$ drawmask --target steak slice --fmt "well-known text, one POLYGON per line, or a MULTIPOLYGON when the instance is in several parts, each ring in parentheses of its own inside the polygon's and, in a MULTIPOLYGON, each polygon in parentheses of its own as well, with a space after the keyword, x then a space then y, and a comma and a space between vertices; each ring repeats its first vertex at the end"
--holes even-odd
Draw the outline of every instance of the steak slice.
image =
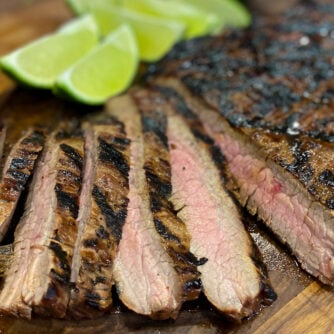
POLYGON ((14 257, 11 265, 6 274, 3 288, 0 299, 0 309, 2 313, 30 318, 33 311, 39 314, 57 317, 64 317, 69 298, 70 265, 77 233, 76 219, 78 214, 79 193, 81 185, 83 158, 83 139, 78 129, 73 129, 72 123, 68 132, 63 130, 51 136, 47 142, 45 150, 33 178, 32 185, 27 201, 25 211, 15 231, 14 250, 14 257))
POLYGON ((74 285, 71 294, 69 309, 70 314, 76 318, 85 317, 91 318, 109 310, 112 304, 112 268, 118 244, 122 237, 122 230, 127 214, 128 201, 127 197, 129 186, 128 174, 129 170, 129 147, 130 141, 126 137, 123 124, 113 117, 103 114, 97 119, 93 119, 85 125, 86 142, 85 147, 86 156, 82 194, 81 192, 79 216, 77 220, 79 232, 72 261, 71 281, 74 285))
POLYGON ((3 152, 4 145, 6 136, 6 130, 7 130, 5 125, 1 124, 0 125, 0 159, 1 159, 3 152))
POLYGON ((294 136, 280 133, 271 133, 260 129, 244 128, 237 129, 233 127, 215 111, 193 96, 179 82, 167 80, 168 84, 176 88, 185 99, 189 107, 198 114, 210 135, 215 138, 216 142, 224 153, 229 164, 230 170, 237 182, 238 188, 233 190, 240 203, 248 209, 252 214, 256 214, 283 242, 287 244, 300 263, 303 268, 326 284, 334 285, 334 271, 333 262, 334 258, 333 199, 333 144, 301 135, 294 136))
MULTIPOLYGON (((130 309, 138 313, 154 318, 165 319, 176 316, 189 289, 193 297, 193 287, 184 286, 186 277, 196 280, 198 274, 195 266, 187 263, 190 273, 181 272, 185 267, 181 258, 177 263, 169 254, 182 244, 184 245, 184 254, 188 253, 187 245, 189 238, 184 231, 184 227, 177 218, 173 218, 179 226, 180 230, 173 238, 166 226, 170 227, 173 222, 166 223, 167 219, 162 219, 162 223, 154 221, 155 213, 151 211, 152 199, 149 192, 153 190, 154 185, 147 181, 147 174, 144 168, 145 162, 145 151, 144 144, 145 140, 143 133, 141 116, 129 94, 110 101, 109 110, 112 114, 118 115, 119 119, 125 124, 126 132, 131 140, 131 151, 129 181, 130 185, 128 213, 117 255, 114 263, 113 274, 119 296, 123 303, 130 309), (177 240, 176 236, 182 236, 185 240, 177 240), (170 250, 165 248, 170 246, 170 250)), ((165 188, 169 189, 171 181, 167 179, 165 188)), ((166 159, 165 163, 168 170, 168 163, 166 159)), ((160 143, 150 143, 155 146, 160 143)), ((161 200, 161 194, 156 200, 161 200)), ((196 262, 195 258, 191 257, 192 261, 196 262)), ((155 186, 159 186, 158 181, 155 186)))
POLYGON ((44 134, 39 131, 31 129, 13 146, 5 163, 3 176, 0 185, 0 240, 1 242, 9 226, 18 201, 22 192, 25 188, 34 168, 35 163, 43 148, 45 139, 44 134))
POLYGON ((201 282, 199 278, 200 274, 196 267, 206 262, 206 258, 201 258, 197 259, 189 250, 191 237, 184 222, 179 218, 171 200, 172 196, 172 187, 170 155, 167 134, 167 116, 165 111, 159 100, 160 95, 149 89, 140 89, 133 94, 141 113, 144 144, 144 167, 146 180, 148 187, 151 210, 155 227, 160 236, 161 242, 174 262, 174 265, 181 278, 184 291, 184 300, 190 300, 197 299, 201 290, 201 282))
POLYGON ((191 251, 198 257, 204 257, 209 260, 199 268, 204 292, 209 301, 220 311, 237 320, 250 316, 257 312, 262 303, 271 303, 276 297, 269 284, 266 269, 262 262, 257 249, 244 227, 237 208, 224 187, 227 178, 225 158, 214 142, 206 133, 198 118, 187 106, 181 97, 172 88, 160 87, 162 94, 170 101, 173 108, 168 120, 168 137, 171 150, 171 163, 173 194, 172 200, 178 212, 178 216, 185 221, 191 235, 191 251))

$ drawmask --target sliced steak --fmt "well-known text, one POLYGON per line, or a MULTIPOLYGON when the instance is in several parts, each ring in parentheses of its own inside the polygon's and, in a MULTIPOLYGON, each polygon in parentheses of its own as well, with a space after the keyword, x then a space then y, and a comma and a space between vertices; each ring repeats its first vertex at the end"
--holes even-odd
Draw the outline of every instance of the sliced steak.
POLYGON ((333 180, 334 170, 332 166, 333 144, 302 135, 294 136, 249 128, 236 129, 214 110, 193 96, 178 82, 171 80, 167 80, 168 84, 173 86, 185 99, 189 107, 198 114, 211 136, 215 138, 216 142, 224 153, 229 163, 229 167, 237 182, 238 187, 234 191, 240 203, 265 222, 292 251, 296 256, 302 267, 326 284, 334 285, 334 271, 333 262, 334 258, 333 199, 333 180))
POLYGON ((31 190, 28 197, 24 214, 15 232, 14 249, 14 258, 5 278, 4 284, 0 299, 0 309, 2 313, 30 318, 33 311, 39 314, 57 317, 64 317, 69 299, 69 288, 71 261, 77 233, 76 219, 78 214, 79 193, 81 189, 83 157, 83 139, 80 133, 74 134, 71 126, 69 132, 63 131, 53 134, 47 142, 45 150, 33 178, 31 190))
POLYGON ((332 180, 333 170, 331 154, 334 141, 334 119, 332 113, 334 102, 333 75, 334 44, 332 32, 334 28, 334 4, 311 1, 304 1, 283 15, 269 19, 256 17, 252 27, 246 31, 229 32, 221 37, 195 41, 182 44, 163 61, 151 68, 150 73, 164 73, 170 77, 177 77, 194 95, 203 99, 208 105, 188 94, 188 103, 201 117, 208 131, 223 151, 230 165, 230 169, 238 183, 237 193, 241 204, 260 217, 290 248, 305 269, 325 283, 334 285, 333 215, 332 180))
MULTIPOLYGON (((131 98, 127 95, 112 100, 108 107, 112 114, 118 115, 119 119, 125 124, 127 134, 131 140, 131 152, 129 180, 130 184, 128 213, 113 270, 114 278, 119 296, 123 303, 129 308, 135 312, 155 318, 164 319, 176 316, 188 291, 194 289, 185 285, 185 277, 196 279, 198 273, 193 265, 187 263, 190 273, 181 272, 185 267, 181 258, 179 262, 180 267, 169 254, 180 245, 184 243, 186 253, 188 252, 187 245, 189 238, 182 229, 184 225, 180 224, 180 232, 173 238, 167 227, 171 226, 173 222, 167 223, 170 214, 160 222, 155 221, 155 213, 151 211, 152 198, 149 191, 154 191, 154 184, 147 182, 147 174, 144 169, 145 161, 144 137, 142 131, 142 122, 141 117, 131 98), (186 239, 182 241, 177 240, 177 235, 186 239), (165 248, 169 244, 170 250, 165 248)), ((171 184, 167 174, 166 186, 168 190, 171 184)), ((173 218, 175 222, 179 224, 178 218, 173 218)), ((159 187, 158 179, 155 185, 159 187)), ((161 194, 156 200, 161 200, 161 194)), ((168 169, 168 160, 165 163, 168 169)))
POLYGON ((204 292, 208 299, 218 310, 235 319, 239 319, 250 316, 257 312, 262 303, 268 304, 276 298, 268 282, 266 270, 259 256, 258 251, 244 227, 237 208, 224 187, 227 177, 225 170, 226 161, 220 150, 206 133, 198 118, 187 106, 183 99, 174 90, 164 87, 160 87, 160 91, 172 104, 173 110, 170 114, 168 122, 168 137, 171 150, 171 163, 173 194, 172 200, 178 212, 178 216, 185 221, 191 235, 191 251, 198 257, 204 257, 209 260, 203 265, 199 267, 204 292))
POLYGON ((6 136, 6 126, 2 124, 0 124, 0 159, 1 159, 3 152, 4 145, 6 136))
POLYGON ((124 129, 124 125, 115 118, 103 114, 98 119, 92 119, 85 127, 86 142, 85 146, 86 158, 82 192, 80 199, 80 207, 78 219, 77 218, 79 231, 72 262, 71 281, 74 285, 69 306, 69 311, 73 317, 93 317, 109 310, 112 304, 112 268, 118 244, 122 237, 122 230, 127 214, 129 182, 128 178, 129 168, 129 146, 130 142, 127 138, 124 129))
POLYGON ((191 237, 184 222, 179 218, 171 200, 172 196, 172 187, 170 155, 167 134, 167 115, 160 101, 160 95, 149 89, 140 89, 134 94, 135 100, 139 106, 141 114, 144 144, 144 165, 145 175, 149 193, 150 205, 156 230, 159 233, 162 244, 174 262, 174 265, 181 278, 184 291, 184 300, 191 300, 196 299, 201 291, 201 282, 199 279, 200 274, 196 267, 206 262, 206 258, 201 258, 197 259, 189 250, 191 237))
POLYGON ((13 146, 5 163, 3 176, 0 185, 0 241, 2 240, 9 226, 18 201, 22 192, 26 187, 28 181, 33 171, 35 163, 43 148, 45 139, 44 134, 39 131, 31 129, 13 146))

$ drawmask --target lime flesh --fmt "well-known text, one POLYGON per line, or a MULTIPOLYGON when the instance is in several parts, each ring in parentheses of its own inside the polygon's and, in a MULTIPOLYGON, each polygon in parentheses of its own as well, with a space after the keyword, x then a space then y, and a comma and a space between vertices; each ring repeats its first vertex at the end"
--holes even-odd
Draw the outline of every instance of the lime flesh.
POLYGON ((138 51, 136 41, 132 30, 129 26, 123 25, 108 36, 103 43, 95 48, 89 53, 60 76, 56 83, 55 92, 62 96, 70 96, 76 100, 92 105, 103 104, 108 97, 121 93, 130 85, 136 73, 138 65, 138 51))
POLYGON ((123 0, 122 3, 124 7, 129 9, 163 18, 177 20, 183 23, 187 26, 185 33, 185 38, 191 38, 201 36, 207 34, 210 30, 214 26, 218 23, 218 17, 213 13, 205 11, 193 6, 191 2, 185 3, 175 0, 171 0, 167 1, 163 0, 123 0))
POLYGON ((95 16, 102 34, 107 34, 121 24, 125 23, 131 26, 135 33, 137 40, 141 60, 150 62, 158 60, 168 52, 176 42, 182 38, 186 29, 186 24, 178 20, 174 20, 138 12, 127 8, 123 0, 95 0, 94 2, 90 0, 67 0, 71 8, 78 14, 91 13, 95 16))
POLYGON ((51 88, 59 75, 93 48, 98 42, 98 28, 92 16, 88 15, 76 19, 62 27, 58 32, 40 38, 26 45, 3 57, 0 62, 1 68, 17 80, 27 85, 39 88, 51 88))
POLYGON ((217 24, 212 28, 212 33, 219 33, 226 26, 230 27, 243 28, 248 26, 251 21, 251 17, 249 13, 243 5, 239 2, 235 0, 178 0, 178 2, 189 3, 199 8, 204 12, 213 13, 218 17, 217 24))

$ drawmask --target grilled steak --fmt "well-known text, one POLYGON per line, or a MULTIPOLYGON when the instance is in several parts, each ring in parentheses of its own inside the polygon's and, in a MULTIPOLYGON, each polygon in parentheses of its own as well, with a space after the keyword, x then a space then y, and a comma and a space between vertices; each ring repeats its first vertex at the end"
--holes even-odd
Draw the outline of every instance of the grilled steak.
POLYGON ((222 37, 193 41, 182 45, 158 66, 158 72, 171 76, 178 76, 182 84, 178 82, 174 86, 187 102, 188 106, 201 117, 208 131, 225 154, 238 185, 235 191, 241 204, 264 221, 293 252, 303 268, 326 284, 334 284, 334 246, 332 178, 334 174, 332 159, 334 136, 332 111, 334 104, 333 75, 334 44, 329 32, 334 30, 333 5, 310 2, 290 10, 285 16, 269 22, 264 19, 255 20, 253 27, 247 31, 229 33, 222 37))
POLYGON ((79 232, 72 263, 71 281, 74 285, 69 306, 71 314, 76 317, 93 317, 98 311, 105 312, 109 310, 112 303, 111 289, 113 284, 112 275, 112 267, 118 244, 122 236, 122 228, 126 218, 128 201, 127 197, 128 191, 129 153, 129 141, 126 137, 123 124, 110 116, 103 115, 98 119, 87 123, 85 133, 86 143, 85 147, 86 157, 82 192, 80 199, 80 207, 78 219, 79 232))
POLYGON ((0 124, 0 159, 1 159, 3 152, 4 144, 6 136, 6 127, 2 124, 0 124))
POLYGON ((171 200, 172 194, 170 155, 167 134, 167 116, 159 100, 160 95, 155 95, 153 91, 140 89, 134 95, 137 105, 139 105, 142 117, 142 124, 144 144, 144 166, 146 180, 148 187, 150 202, 150 206, 152 213, 155 227, 160 236, 161 242, 174 262, 174 265, 181 278, 184 291, 184 300, 192 300, 197 298, 201 290, 201 283, 199 279, 199 273, 196 268, 208 260, 204 258, 196 259, 193 254, 189 252, 190 246, 190 235, 184 222, 179 218, 171 200))
MULTIPOLYGON (((250 237, 245 230, 236 207, 223 185, 227 177, 225 170, 225 158, 213 141, 206 133, 197 116, 190 110, 182 99, 174 90, 160 87, 160 91, 172 103, 173 111, 169 111, 168 132, 169 143, 171 150, 171 163, 173 194, 172 200, 178 212, 178 216, 185 221, 191 235, 191 251, 198 257, 204 257, 209 260, 199 268, 204 292, 210 302, 219 310, 236 319, 250 316, 257 311, 262 302, 268 303, 275 299, 275 295, 268 284, 265 268, 258 256, 258 251, 252 243, 250 237)), ((166 103, 163 97, 159 95, 164 107, 166 103)))
POLYGON ((32 189, 28 197, 24 214, 15 232, 14 251, 14 259, 6 275, 0 299, 0 309, 2 313, 15 315, 30 318, 33 311, 39 314, 61 317, 65 315, 69 297, 70 268, 73 249, 77 233, 76 219, 78 214, 78 199, 81 186, 81 174, 83 162, 83 140, 80 134, 75 135, 70 128, 70 135, 63 131, 51 136, 47 142, 45 150, 33 178, 32 189))
POLYGON ((9 226, 19 198, 23 190, 26 186, 34 167, 36 160, 39 156, 43 148, 45 138, 42 132, 34 130, 29 130, 14 146, 10 152, 4 167, 4 171, 1 183, 0 184, 0 241, 2 240, 9 226))
POLYGON ((161 140, 165 135, 162 130, 161 136, 154 135, 146 125, 151 124, 154 120, 142 119, 130 96, 123 96, 111 101, 109 105, 110 112, 119 115, 119 119, 125 124, 127 134, 131 140, 131 154, 129 180, 130 185, 128 213, 113 270, 114 279, 120 298, 125 305, 135 312, 155 318, 164 319, 176 316, 180 307, 189 293, 192 298, 197 295, 199 282, 197 281, 198 273, 196 269, 197 260, 189 252, 189 236, 185 230, 184 225, 176 216, 166 198, 170 191, 169 161, 166 147, 161 140), (152 161, 148 161, 146 155, 149 149, 157 156, 150 156, 151 159, 157 159, 156 164, 160 164, 161 174, 157 174, 157 165, 151 165, 152 161), (153 203, 156 195, 157 206, 153 203), (164 157, 165 161, 159 161, 160 157, 164 157), (157 153, 158 148, 163 151, 157 153), (177 225, 178 230, 174 231, 177 225))

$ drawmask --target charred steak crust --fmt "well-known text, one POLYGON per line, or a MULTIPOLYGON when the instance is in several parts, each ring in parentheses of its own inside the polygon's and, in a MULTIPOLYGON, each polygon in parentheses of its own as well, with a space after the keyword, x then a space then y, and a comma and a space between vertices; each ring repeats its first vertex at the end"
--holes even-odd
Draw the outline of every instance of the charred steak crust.
POLYGON ((45 136, 43 132, 31 129, 15 144, 10 153, 5 164, 3 176, 0 185, 0 241, 2 240, 10 224, 11 219, 16 207, 19 198, 22 192, 26 187, 28 181, 34 169, 35 163, 41 152, 44 146, 45 136))
MULTIPOLYGON (((31 189, 28 196, 24 213, 15 231, 14 250, 13 260, 6 274, 1 296, 0 308, 3 313, 30 318, 33 312, 46 316, 63 317, 66 311, 69 295, 70 266, 77 229, 75 222, 78 210, 78 200, 81 184, 81 171, 76 160, 79 155, 83 160, 83 138, 79 136, 66 135, 61 125, 62 136, 54 132, 47 141, 41 158, 38 162, 36 170, 33 177, 31 189), (71 156, 67 155, 70 150, 71 156)), ((39 135, 33 137, 31 142, 37 145, 41 145, 39 135)), ((71 123, 63 126, 71 133, 74 125, 71 123)), ((16 161, 15 165, 22 165, 24 161, 16 161)), ((25 143, 30 142, 26 138, 25 143)), ((34 156, 34 152, 28 157, 34 156)))
POLYGON ((1 123, 0 124, 0 159, 2 158, 4 146, 6 135, 7 129, 5 124, 1 123))
POLYGON ((149 74, 154 81, 158 74, 177 78, 198 98, 202 111, 192 103, 192 109, 196 109, 209 133, 224 152, 233 173, 239 184, 239 201, 252 213, 258 215, 294 253, 303 268, 326 284, 334 284, 333 207, 331 176, 334 172, 330 153, 333 149, 334 131, 332 112, 333 106, 333 68, 334 46, 331 32, 334 28, 333 13, 333 4, 324 4, 313 2, 303 2, 281 16, 269 19, 256 17, 251 28, 245 31, 229 32, 220 37, 182 43, 167 57, 157 65, 152 65, 149 74), (211 109, 216 110, 222 117, 214 116, 211 109), (238 169, 237 164, 244 166, 244 170, 238 169))
POLYGON ((112 273, 112 267, 118 244, 122 237, 122 230, 127 214, 129 182, 128 178, 129 168, 129 149, 130 141, 126 136, 123 124, 115 118, 105 115, 91 121, 91 125, 87 125, 90 132, 86 134, 91 137, 87 139, 91 142, 90 146, 86 145, 87 159, 92 159, 85 169, 85 178, 89 178, 90 185, 86 191, 82 193, 82 203, 91 202, 85 217, 81 215, 78 222, 82 227, 82 232, 79 236, 77 243, 77 255, 73 260, 72 267, 77 267, 75 276, 72 276, 73 286, 69 308, 69 313, 76 318, 85 317, 91 318, 110 310, 112 303, 111 289, 113 284, 112 273), (93 157, 90 158, 88 153, 89 149, 93 157))
POLYGON ((82 164, 84 157, 82 136, 70 136, 68 138, 64 137, 61 140, 58 160, 55 168, 57 172, 54 189, 56 201, 56 207, 54 220, 55 222, 48 246, 53 256, 49 274, 51 279, 47 290, 40 304, 34 305, 34 311, 39 314, 46 315, 51 315, 57 317, 64 317, 66 313, 69 296, 69 288, 71 269, 71 262, 73 254, 73 248, 77 235, 77 228, 76 219, 78 215, 79 205, 79 197, 82 181, 82 164))
POLYGON ((159 105, 154 103, 154 96, 149 90, 140 90, 135 93, 134 96, 139 106, 142 117, 142 123, 144 143, 144 167, 148 188, 151 208, 154 224, 163 245, 170 257, 173 259, 175 268, 180 275, 184 291, 184 300, 191 300, 196 299, 201 291, 201 287, 200 274, 197 270, 197 266, 205 263, 206 259, 198 259, 189 251, 190 245, 190 236, 184 223, 178 216, 170 200, 172 194, 171 175, 171 168, 169 158, 169 154, 168 141, 166 133, 167 128, 167 115, 161 110, 159 110, 159 105))

